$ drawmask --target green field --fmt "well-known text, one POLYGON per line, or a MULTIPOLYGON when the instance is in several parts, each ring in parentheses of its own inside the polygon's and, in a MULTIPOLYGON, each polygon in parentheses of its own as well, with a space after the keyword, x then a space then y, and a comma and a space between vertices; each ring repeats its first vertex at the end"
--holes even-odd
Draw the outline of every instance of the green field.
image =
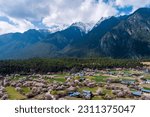
POLYGON ((79 92, 83 92, 81 91, 85 90, 93 92, 97 92, 95 91, 99 88, 97 87, 91 88, 87 87, 83 87, 79 89, 79 92))
POLYGON ((10 87, 6 87, 6 91, 8 94, 10 100, 23 100, 27 98, 23 95, 16 91, 14 87, 8 86, 10 87))
POLYGON ((28 87, 22 87, 22 91, 25 95, 26 94, 30 92, 30 88, 28 87))
POLYGON ((109 76, 95 76, 91 79, 97 82, 105 82, 108 77, 109 76))

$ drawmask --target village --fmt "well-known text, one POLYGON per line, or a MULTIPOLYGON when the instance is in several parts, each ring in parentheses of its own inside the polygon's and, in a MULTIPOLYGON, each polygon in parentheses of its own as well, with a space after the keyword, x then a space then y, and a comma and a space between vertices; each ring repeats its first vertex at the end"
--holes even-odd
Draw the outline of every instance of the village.
POLYGON ((26 75, 18 74, 12 74, 4 76, 0 75, 0 99, 3 100, 150 100, 150 71, 149 69, 144 67, 145 68, 138 68, 134 69, 132 68, 128 69, 124 68, 103 69, 99 70, 95 69, 96 70, 85 68, 80 71, 75 73, 69 72, 65 72, 55 73, 49 72, 46 74, 30 74, 26 75))

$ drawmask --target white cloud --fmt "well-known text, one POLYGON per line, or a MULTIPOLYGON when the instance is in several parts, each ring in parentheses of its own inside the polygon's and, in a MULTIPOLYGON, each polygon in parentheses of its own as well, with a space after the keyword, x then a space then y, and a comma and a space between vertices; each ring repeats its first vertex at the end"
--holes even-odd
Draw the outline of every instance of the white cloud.
POLYGON ((0 34, 8 33, 13 32, 17 32, 17 28, 14 26, 6 22, 2 21, 0 21, 0 27, 1 25, 0 30, 0 34))
POLYGON ((47 14, 48 16, 49 10, 49 5, 51 1, 52 0, 0 0, 0 11, 5 13, 6 14, 11 17, 22 19, 23 17, 23 19, 34 20, 40 20, 41 18, 46 16, 47 14))
POLYGON ((37 28, 33 24, 37 25, 33 22, 39 22, 44 24, 45 26, 50 27, 54 27, 73 24, 72 23, 81 21, 82 22, 96 22, 103 17, 113 16, 114 15, 118 15, 118 9, 115 7, 124 8, 128 6, 132 6, 133 7, 133 11, 141 7, 144 7, 150 5, 150 0, 14 0, 0 0, 0 16, 4 16, 8 18, 11 22, 0 20, 1 27, 0 28, 0 34, 4 33, 13 32, 18 32, 16 31, 22 32, 30 28, 37 28), (103 1, 108 1, 106 2, 103 1))
POLYGON ((106 3, 101 0, 98 1, 100 2, 97 2, 93 0, 73 0, 75 1, 67 0, 61 0, 61 3, 55 2, 55 0, 50 0, 53 1, 53 4, 49 6, 51 11, 48 17, 47 15, 43 20, 43 23, 48 26, 55 25, 60 25, 65 23, 66 24, 72 24, 74 22, 79 22, 77 21, 86 22, 96 22, 102 17, 106 17, 110 16, 115 15, 117 14, 117 10, 112 6, 111 5, 106 3))
POLYGON ((2 21, 0 21, 0 34, 8 33, 15 32, 23 32, 29 29, 37 28, 35 26, 28 21, 26 20, 19 20, 12 18, 9 17, 10 22, 2 21))
POLYGON ((120 7, 123 7, 132 6, 134 11, 139 8, 149 6, 150 4, 150 0, 115 0, 115 4, 120 7))

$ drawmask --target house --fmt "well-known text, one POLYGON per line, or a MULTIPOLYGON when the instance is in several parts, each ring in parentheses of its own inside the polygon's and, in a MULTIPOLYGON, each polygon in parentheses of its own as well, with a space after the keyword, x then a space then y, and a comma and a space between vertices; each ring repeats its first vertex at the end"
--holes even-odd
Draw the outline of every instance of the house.
POLYGON ((81 77, 85 76, 84 75, 83 71, 82 73, 79 73, 80 78, 81 77))
POLYGON ((145 69, 144 72, 146 73, 150 73, 150 69, 145 69))
POLYGON ((129 80, 123 80, 122 79, 121 84, 130 85, 136 84, 135 83, 135 81, 129 80))
POLYGON ((140 83, 143 84, 150 84, 150 80, 146 79, 145 80, 144 78, 140 80, 144 80, 140 83))
POLYGON ((150 93, 150 90, 146 89, 142 89, 140 90, 144 93, 150 93))
POLYGON ((141 91, 134 91, 136 92, 132 92, 132 95, 136 96, 141 97, 142 93, 141 91))
POLYGON ((82 96, 84 96, 82 97, 88 100, 90 100, 91 99, 93 95, 91 91, 89 91, 83 90, 82 96))
POLYGON ((80 97, 80 93, 78 92, 70 92, 69 95, 71 97, 80 97))
POLYGON ((150 80, 146 80, 145 82, 146 84, 150 84, 150 80))

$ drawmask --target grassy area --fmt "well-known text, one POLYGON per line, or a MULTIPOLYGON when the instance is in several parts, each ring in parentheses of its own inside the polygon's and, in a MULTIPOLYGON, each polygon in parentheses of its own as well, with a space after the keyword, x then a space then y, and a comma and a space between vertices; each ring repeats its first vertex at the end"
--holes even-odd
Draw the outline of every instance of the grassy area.
POLYGON ((45 78, 49 83, 53 83, 54 81, 59 82, 65 82, 65 80, 66 82, 65 77, 67 74, 58 74, 53 76, 55 77, 53 79, 49 78, 45 78))
POLYGON ((66 94, 67 94, 67 90, 66 92, 65 90, 59 91, 54 90, 50 92, 50 94, 54 95, 63 94, 61 95, 66 94))
POLYGON ((109 76, 95 76, 91 79, 97 82, 105 82, 108 77, 109 76))
POLYGON ((131 81, 135 81, 135 78, 129 77, 121 77, 120 80, 131 81))
POLYGON ((22 87, 22 92, 26 94, 30 92, 30 88, 28 87, 22 87))
POLYGON ((141 84, 140 86, 147 89, 150 89, 150 84, 141 84))
POLYGON ((56 74, 56 77, 64 77, 68 75, 67 73, 62 73, 64 74, 56 74))
POLYGON ((91 99, 94 100, 102 100, 104 99, 100 96, 95 96, 91 99))
POLYGON ((145 75, 144 78, 150 80, 150 75, 145 75))
POLYGON ((79 89, 79 92, 83 92, 81 91, 85 90, 93 92, 97 92, 95 91, 99 88, 97 87, 91 88, 87 87, 83 87, 79 89))
POLYGON ((150 77, 145 78, 148 80, 150 80, 150 77))
POLYGON ((125 74, 129 74, 133 72, 130 70, 123 70, 122 72, 127 73, 125 74))
POLYGON ((49 82, 52 83, 55 81, 58 82, 65 82, 66 81, 65 78, 55 78, 53 79, 48 79, 49 82))
POLYGON ((62 78, 61 77, 53 79, 58 82, 65 82, 66 81, 65 78, 62 78))
POLYGON ((14 87, 8 86, 10 87, 6 87, 6 90, 8 94, 10 100, 22 100, 27 98, 21 94, 20 93, 16 91, 14 87))
POLYGON ((86 79, 89 79, 91 80, 95 77, 91 76, 85 76, 86 79))
POLYGON ((138 91, 134 89, 131 89, 129 90, 133 92, 138 91))
POLYGON ((103 89, 103 93, 106 94, 111 95, 109 96, 114 96, 114 93, 113 95, 112 90, 108 90, 104 88, 103 89))
POLYGON ((149 90, 150 90, 150 87, 143 87, 144 89, 149 90))
POLYGON ((76 80, 78 80, 82 77, 79 76, 74 77, 76 80))

